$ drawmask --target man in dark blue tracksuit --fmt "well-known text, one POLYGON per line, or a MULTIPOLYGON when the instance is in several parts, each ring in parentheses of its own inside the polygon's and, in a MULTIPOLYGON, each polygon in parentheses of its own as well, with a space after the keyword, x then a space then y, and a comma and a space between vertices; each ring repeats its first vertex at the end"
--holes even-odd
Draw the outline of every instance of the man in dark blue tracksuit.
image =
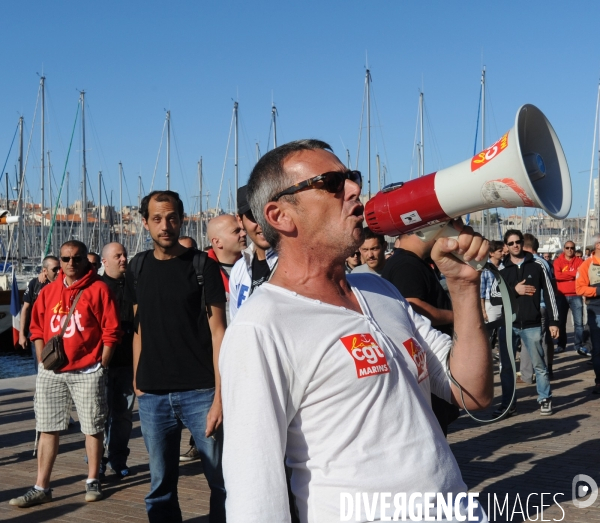
MULTIPOLYGON (((553 338, 557 338, 559 321, 555 293, 547 273, 541 263, 530 253, 523 251, 523 234, 517 230, 509 230, 505 233, 504 242, 508 246, 509 253, 503 261, 504 268, 500 271, 509 289, 513 290, 516 296, 517 308, 516 320, 512 327, 513 349, 516 345, 517 338, 521 339, 523 349, 529 354, 534 368, 541 415, 552 415, 551 392, 547 366, 541 342, 542 335, 540 305, 541 300, 540 291, 543 290, 549 320, 550 332, 553 338)), ((500 347, 502 398, 502 403, 496 414, 502 413, 509 405, 513 390, 514 378, 507 348, 505 329, 503 326, 500 331, 500 347)), ((513 414, 516 410, 514 406, 509 414, 513 414)))

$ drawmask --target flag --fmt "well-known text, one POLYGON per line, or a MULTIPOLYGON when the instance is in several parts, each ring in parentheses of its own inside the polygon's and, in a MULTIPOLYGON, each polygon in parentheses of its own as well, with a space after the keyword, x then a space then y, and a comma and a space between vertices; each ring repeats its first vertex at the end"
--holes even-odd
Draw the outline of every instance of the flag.
POLYGON ((20 317, 21 305, 19 292, 17 284, 16 276, 13 269, 13 273, 11 289, 11 295, 10 312, 12 317, 13 333, 13 342, 14 346, 17 346, 19 341, 20 327, 20 317))

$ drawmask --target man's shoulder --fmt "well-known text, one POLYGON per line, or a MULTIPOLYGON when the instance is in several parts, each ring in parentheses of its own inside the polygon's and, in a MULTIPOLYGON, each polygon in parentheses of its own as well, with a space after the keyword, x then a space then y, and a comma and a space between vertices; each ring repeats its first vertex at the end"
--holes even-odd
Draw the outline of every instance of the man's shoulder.
POLYGON ((364 273, 372 274, 374 273, 366 263, 360 265, 356 267, 352 270, 352 273, 357 274, 361 273, 366 274, 364 273))
POLYGON ((363 293, 379 295, 397 299, 401 296, 397 288, 387 280, 375 274, 369 273, 355 273, 354 272, 346 276, 349 283, 363 293))
POLYGON ((243 256, 238 260, 236 261, 232 268, 230 276, 230 285, 232 285, 232 282, 238 282, 244 275, 250 271, 250 268, 244 256, 243 256))

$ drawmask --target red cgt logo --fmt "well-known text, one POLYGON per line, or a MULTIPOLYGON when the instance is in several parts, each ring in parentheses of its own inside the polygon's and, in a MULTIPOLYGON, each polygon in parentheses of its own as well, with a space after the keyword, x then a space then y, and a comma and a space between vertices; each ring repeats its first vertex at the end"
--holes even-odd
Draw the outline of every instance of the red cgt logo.
POLYGON ((368 333, 364 334, 355 334, 339 338, 353 358, 356 366, 357 376, 359 378, 380 374, 390 373, 390 371, 385 354, 371 335, 368 333))
POLYGON ((419 383, 428 377, 428 370, 427 366, 426 353, 423 349, 413 337, 403 342, 403 343, 408 353, 414 362, 417 368, 418 377, 417 378, 419 383))
POLYGON ((473 172, 483 166, 494 158, 505 149, 508 145, 508 133, 507 133, 498 140, 498 141, 488 148, 474 156, 471 161, 471 171, 473 172))

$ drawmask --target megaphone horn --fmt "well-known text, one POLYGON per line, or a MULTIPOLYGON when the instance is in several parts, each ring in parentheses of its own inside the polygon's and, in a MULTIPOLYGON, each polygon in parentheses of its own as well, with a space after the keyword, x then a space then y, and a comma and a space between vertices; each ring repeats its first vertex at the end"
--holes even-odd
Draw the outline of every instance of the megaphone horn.
POLYGON ((514 127, 490 147, 471 158, 453 166, 407 182, 399 182, 387 186, 368 201, 365 207, 365 219, 370 229, 377 233, 394 236, 427 228, 438 234, 447 222, 462 215, 494 207, 539 207, 555 219, 562 219, 568 215, 571 205, 571 185, 569 171, 564 153, 557 136, 549 121, 537 107, 527 104, 518 109, 514 127))

